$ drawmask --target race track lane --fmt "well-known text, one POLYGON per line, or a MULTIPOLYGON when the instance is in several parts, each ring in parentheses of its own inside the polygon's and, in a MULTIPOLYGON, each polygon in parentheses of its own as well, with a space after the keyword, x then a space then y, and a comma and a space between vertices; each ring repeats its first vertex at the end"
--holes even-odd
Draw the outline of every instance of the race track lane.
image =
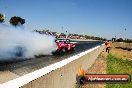
POLYGON ((75 50, 71 52, 65 53, 67 54, 60 56, 62 55, 57 56, 59 55, 55 56, 45 56, 29 59, 24 60, 9 62, 0 62, 0 71, 9 71, 16 74, 20 76, 34 71, 38 69, 42 68, 46 66, 54 63, 69 57, 79 53, 86 50, 96 46, 102 44, 102 42, 96 41, 91 41, 87 42, 78 42, 75 50))

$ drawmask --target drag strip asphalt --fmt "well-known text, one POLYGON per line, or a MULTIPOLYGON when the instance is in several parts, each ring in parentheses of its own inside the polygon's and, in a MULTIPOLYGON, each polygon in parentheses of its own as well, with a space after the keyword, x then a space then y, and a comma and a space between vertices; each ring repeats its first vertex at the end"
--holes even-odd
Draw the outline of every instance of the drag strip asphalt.
POLYGON ((76 47, 74 51, 68 52, 63 55, 59 55, 43 56, 30 59, 19 60, 15 61, 4 62, 0 62, 0 71, 9 71, 19 76, 21 76, 28 73, 32 72, 38 69, 42 68, 51 64, 55 63, 64 59, 72 56, 79 53, 94 47, 98 45, 100 45, 103 43, 99 41, 80 41, 76 43, 76 47))

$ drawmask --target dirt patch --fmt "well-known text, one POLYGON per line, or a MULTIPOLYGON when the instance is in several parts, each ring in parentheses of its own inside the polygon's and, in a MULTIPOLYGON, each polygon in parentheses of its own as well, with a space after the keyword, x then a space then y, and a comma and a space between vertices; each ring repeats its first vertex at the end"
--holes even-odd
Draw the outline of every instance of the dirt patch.
POLYGON ((132 47, 132 43, 128 43, 120 42, 114 42, 113 45, 115 47, 125 48, 123 49, 127 48, 125 49, 131 49, 132 47))
POLYGON ((113 43, 113 45, 110 50, 110 53, 116 57, 116 58, 127 59, 132 60, 132 51, 121 49, 128 46, 125 46, 129 44, 124 44, 124 47, 122 43, 122 46, 118 43, 117 45, 117 43, 113 43), (123 48, 115 48, 117 47, 121 47, 123 48))
MULTIPOLYGON (((102 52, 96 60, 94 64, 85 72, 88 74, 106 74, 106 73, 107 63, 106 65, 107 61, 106 63, 106 58, 108 54, 106 52, 102 52)), ((81 87, 83 88, 105 88, 105 84, 86 84, 81 87)))

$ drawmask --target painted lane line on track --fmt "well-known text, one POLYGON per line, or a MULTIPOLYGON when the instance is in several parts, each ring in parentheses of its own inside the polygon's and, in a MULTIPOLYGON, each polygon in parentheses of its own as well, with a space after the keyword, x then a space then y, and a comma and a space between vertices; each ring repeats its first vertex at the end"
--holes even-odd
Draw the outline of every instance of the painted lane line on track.
MULTIPOLYGON (((87 50, 78 54, 63 60, 50 65, 43 68, 27 74, 17 78, 9 81, 0 85, 0 88, 18 88, 36 79, 47 74, 52 71, 62 67, 63 66, 79 58, 92 51, 100 47, 99 45, 95 47, 87 50)), ((103 43, 102 45, 104 45, 103 43)))

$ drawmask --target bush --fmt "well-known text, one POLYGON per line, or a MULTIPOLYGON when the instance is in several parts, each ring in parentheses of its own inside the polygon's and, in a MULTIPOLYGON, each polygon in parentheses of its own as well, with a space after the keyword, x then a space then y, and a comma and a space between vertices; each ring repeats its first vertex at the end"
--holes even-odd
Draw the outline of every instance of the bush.
POLYGON ((20 18, 22 17, 13 16, 15 17, 11 17, 10 22, 9 20, 10 24, 12 24, 13 26, 22 25, 25 23, 25 19, 20 18))
POLYGON ((0 13, 0 23, 4 22, 4 15, 0 13))

